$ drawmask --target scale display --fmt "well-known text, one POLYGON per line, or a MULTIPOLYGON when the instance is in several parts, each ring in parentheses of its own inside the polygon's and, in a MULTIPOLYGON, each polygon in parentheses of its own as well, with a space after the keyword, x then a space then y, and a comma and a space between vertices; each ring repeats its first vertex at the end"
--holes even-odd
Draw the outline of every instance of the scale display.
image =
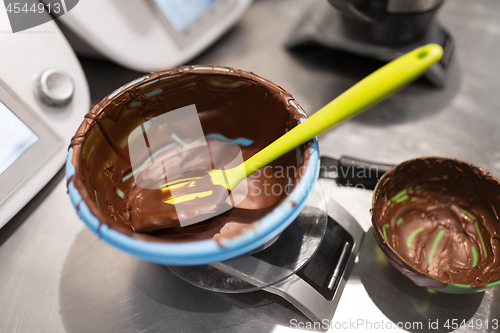
POLYGON ((206 12, 213 4, 217 0, 153 0, 168 21, 176 31, 182 31, 206 12))
POLYGON ((61 151, 63 146, 59 137, 43 124, 43 120, 39 119, 9 88, 4 82, 0 80, 0 205, 0 228, 23 206, 39 190, 61 166, 58 162, 48 174, 44 168, 52 163, 54 154, 61 151), (40 181, 39 186, 30 185, 36 182, 40 181))
POLYGON ((353 244, 353 239, 351 235, 335 221, 330 217, 328 217, 327 229, 322 242, 316 252, 305 266, 297 272, 297 275, 307 282, 324 297, 329 301, 333 299, 342 275, 346 267, 353 244))
POLYGON ((17 160, 31 147, 39 140, 39 137, 4 104, 0 100, 0 175, 12 165, 17 160))

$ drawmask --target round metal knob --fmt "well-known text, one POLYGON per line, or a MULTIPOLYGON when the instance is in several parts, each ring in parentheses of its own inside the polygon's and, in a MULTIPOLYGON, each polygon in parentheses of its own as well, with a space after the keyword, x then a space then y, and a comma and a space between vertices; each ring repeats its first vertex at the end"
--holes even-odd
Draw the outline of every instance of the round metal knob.
POLYGON ((62 106, 68 103, 72 99, 74 91, 74 84, 70 76, 59 70, 51 68, 44 71, 39 77, 36 82, 35 88, 38 97, 45 103, 52 106, 62 106))

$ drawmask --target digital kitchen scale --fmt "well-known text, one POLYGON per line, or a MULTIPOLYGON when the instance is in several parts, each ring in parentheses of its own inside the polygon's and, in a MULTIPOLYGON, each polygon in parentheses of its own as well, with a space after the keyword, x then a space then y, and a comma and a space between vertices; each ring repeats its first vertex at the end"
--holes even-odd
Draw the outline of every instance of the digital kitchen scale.
POLYGON ((194 285, 207 290, 229 293, 241 293, 255 291, 261 289, 282 297, 313 321, 331 320, 333 316, 350 273, 353 267, 365 233, 353 217, 329 196, 324 196, 321 188, 323 182, 333 182, 329 179, 319 179, 304 209, 295 221, 271 244, 256 252, 225 261, 202 266, 168 266, 177 276, 194 285))
POLYGON ((4 6, 0 6, 0 196, 0 228, 9 221, 63 166, 67 151, 67 144, 74 133, 74 129, 82 122, 84 114, 90 110, 90 98, 86 78, 78 61, 70 46, 54 22, 50 21, 22 32, 12 33, 4 6))
POLYGON ((149 0, 145 1, 129 0, 86 0, 80 2, 70 11, 58 19, 62 30, 78 54, 89 56, 104 56, 121 65, 137 71, 148 72, 177 67, 200 53, 230 28, 241 16, 250 4, 252 0, 149 0))

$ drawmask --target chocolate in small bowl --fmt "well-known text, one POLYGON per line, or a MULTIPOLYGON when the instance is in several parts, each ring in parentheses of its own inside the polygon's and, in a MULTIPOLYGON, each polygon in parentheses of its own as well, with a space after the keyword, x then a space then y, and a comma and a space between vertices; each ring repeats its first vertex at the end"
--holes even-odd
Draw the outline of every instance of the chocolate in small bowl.
POLYGON ((447 293, 469 293, 482 291, 500 284, 500 181, 485 170, 468 163, 453 159, 430 157, 410 160, 402 163, 393 168, 382 177, 375 190, 372 205, 372 223, 376 241, 393 266, 418 285, 447 293))

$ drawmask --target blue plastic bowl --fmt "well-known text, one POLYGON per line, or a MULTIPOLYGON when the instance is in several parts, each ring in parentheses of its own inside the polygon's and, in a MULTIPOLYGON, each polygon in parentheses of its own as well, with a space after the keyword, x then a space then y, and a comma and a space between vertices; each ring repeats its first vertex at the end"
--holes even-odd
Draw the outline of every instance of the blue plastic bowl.
MULTIPOLYGON (((77 189, 72 178, 76 171, 73 160, 79 156, 72 156, 79 151, 72 146, 68 152, 66 167, 66 178, 68 182, 68 192, 72 203, 78 215, 92 232, 109 244, 132 255, 154 263, 173 265, 200 265, 230 259, 252 251, 268 242, 280 234, 301 212, 318 177, 320 161, 318 143, 316 138, 305 144, 306 154, 299 156, 299 165, 306 165, 305 172, 288 196, 271 212, 261 219, 253 223, 252 228, 244 229, 241 235, 230 239, 224 238, 219 239, 220 245, 213 239, 181 243, 170 243, 146 241, 120 232, 110 228, 99 220, 92 212, 98 209, 95 202, 87 192, 85 188, 77 189)), ((108 104, 107 100, 119 100, 129 90, 161 78, 168 78, 172 71, 167 71, 156 73, 151 73, 122 87, 111 94, 95 107, 91 112, 97 113, 108 104)), ((220 67, 215 68, 225 72, 230 71, 239 77, 244 76, 259 84, 258 80, 271 84, 276 89, 283 89, 254 74, 220 67)), ((177 72, 188 72, 202 75, 213 71, 214 67, 196 67, 190 66, 173 70, 177 72)), ((288 105, 305 116, 304 110, 291 98, 288 105)), ((87 126, 85 121, 80 128, 87 126)))

